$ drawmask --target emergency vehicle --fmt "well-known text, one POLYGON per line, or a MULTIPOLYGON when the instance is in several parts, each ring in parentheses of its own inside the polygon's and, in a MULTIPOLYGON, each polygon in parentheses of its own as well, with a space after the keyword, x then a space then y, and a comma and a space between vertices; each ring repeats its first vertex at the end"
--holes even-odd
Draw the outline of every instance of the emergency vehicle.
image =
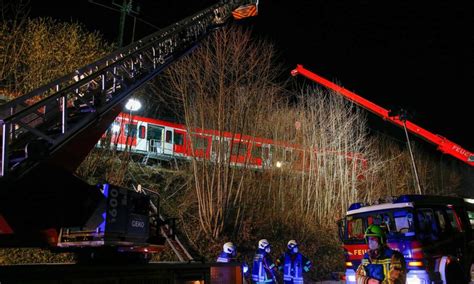
POLYGON ((253 0, 221 1, 154 33, 106 55, 102 58, 0 106, 0 247, 48 247, 54 250, 75 250, 92 256, 104 252, 105 256, 115 258, 118 252, 140 256, 145 260, 149 260, 149 253, 159 251, 172 236, 175 242, 174 234, 162 233, 170 227, 157 214, 159 207, 154 209, 148 197, 141 193, 111 185, 98 188, 73 174, 77 168, 124 107, 127 100, 135 92, 177 60, 193 51, 204 38, 228 22, 233 17, 239 19, 258 15, 258 0, 253 0))
POLYGON ((343 244, 346 261, 346 269, 345 273, 346 283, 355 283, 355 272, 368 248, 363 234, 369 225, 378 224, 387 231, 387 243, 390 248, 401 252, 405 256, 407 271, 407 283, 467 283, 469 279, 472 279, 474 254, 473 230, 474 226, 474 200, 455 197, 415 195, 401 195, 386 202, 367 206, 361 203, 355 203, 350 206, 345 217, 338 222, 339 236, 343 244))

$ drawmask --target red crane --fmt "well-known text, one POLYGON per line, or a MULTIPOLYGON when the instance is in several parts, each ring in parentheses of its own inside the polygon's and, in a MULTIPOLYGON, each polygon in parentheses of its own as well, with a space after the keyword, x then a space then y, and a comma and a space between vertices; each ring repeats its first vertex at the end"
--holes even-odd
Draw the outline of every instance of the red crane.
POLYGON ((444 153, 452 156, 466 163, 471 166, 474 166, 474 153, 470 152, 459 145, 449 140, 442 136, 433 133, 405 119, 399 115, 391 116, 390 111, 372 102, 367 100, 356 94, 320 76, 306 69, 301 65, 297 65, 296 69, 291 71, 292 76, 301 75, 338 93, 350 101, 366 109, 388 121, 402 128, 406 127, 407 131, 418 136, 431 143, 436 145, 438 150, 444 153))

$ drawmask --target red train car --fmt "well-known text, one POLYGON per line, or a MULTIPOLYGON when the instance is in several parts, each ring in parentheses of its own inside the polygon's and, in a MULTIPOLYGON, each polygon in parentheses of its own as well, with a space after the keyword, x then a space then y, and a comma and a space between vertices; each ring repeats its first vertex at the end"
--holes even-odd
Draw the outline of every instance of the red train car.
MULTIPOLYGON (((110 137, 110 145, 119 150, 127 150, 134 154, 142 155, 144 163, 151 159, 162 161, 167 161, 175 159, 188 159, 194 158, 208 160, 212 162, 226 162, 233 166, 254 168, 258 169, 288 167, 294 170, 309 170, 311 152, 304 149, 299 145, 246 135, 198 128, 189 133, 185 125, 162 120, 121 113, 98 144, 103 147, 106 136, 110 137)), ((359 153, 339 153, 331 151, 314 151, 313 155, 344 155, 346 161, 353 163, 353 170, 357 170, 359 179, 363 177, 362 173, 367 167, 367 160, 359 153)))

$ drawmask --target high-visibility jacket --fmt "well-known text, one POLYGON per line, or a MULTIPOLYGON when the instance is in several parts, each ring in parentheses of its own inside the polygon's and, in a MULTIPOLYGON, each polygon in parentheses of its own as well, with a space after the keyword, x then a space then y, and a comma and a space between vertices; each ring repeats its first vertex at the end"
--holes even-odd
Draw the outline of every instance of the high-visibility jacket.
POLYGON ((253 260, 252 273, 252 281, 259 283, 274 283, 275 276, 274 275, 273 269, 276 267, 271 258, 263 249, 258 249, 255 255, 253 260))
POLYGON ((300 253, 293 254, 288 251, 279 257, 277 261, 278 268, 283 271, 283 278, 286 283, 303 284, 303 273, 309 271, 312 266, 312 262, 300 253))
POLYGON ((223 251, 222 251, 219 255, 216 261, 217 262, 229 263, 230 262, 235 262, 236 260, 232 255, 232 254, 227 253, 223 251))
POLYGON ((365 254, 356 272, 356 280, 357 284, 366 284, 371 278, 378 280, 382 283, 405 283, 406 277, 406 267, 405 260, 402 254, 388 248, 383 248, 378 258, 370 258, 368 253, 365 254))

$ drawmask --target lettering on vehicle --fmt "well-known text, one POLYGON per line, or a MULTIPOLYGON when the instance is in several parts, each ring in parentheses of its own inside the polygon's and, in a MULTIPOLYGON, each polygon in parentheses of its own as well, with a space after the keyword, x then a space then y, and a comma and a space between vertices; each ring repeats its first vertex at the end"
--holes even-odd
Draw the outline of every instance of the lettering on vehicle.
POLYGON ((359 255, 363 256, 368 250, 369 249, 354 249, 352 254, 355 255, 359 255))
POLYGON ((143 221, 136 220, 132 220, 131 225, 133 227, 140 228, 144 228, 145 226, 145 222, 143 221))
POLYGON ((117 189, 111 189, 110 192, 109 200, 109 204, 108 213, 110 217, 108 221, 111 223, 117 222, 116 221, 117 213, 118 200, 117 200, 119 193, 117 189))

